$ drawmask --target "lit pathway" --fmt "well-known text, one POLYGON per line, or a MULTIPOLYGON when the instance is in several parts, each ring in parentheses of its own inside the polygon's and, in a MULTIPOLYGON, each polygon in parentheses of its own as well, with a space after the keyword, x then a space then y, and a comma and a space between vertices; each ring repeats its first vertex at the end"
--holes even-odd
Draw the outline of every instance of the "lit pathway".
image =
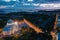
POLYGON ((41 31, 43 30, 39 28, 30 22, 28 20, 24 19, 24 22, 29 25, 29 27, 33 29, 38 33, 44 33, 41 31))

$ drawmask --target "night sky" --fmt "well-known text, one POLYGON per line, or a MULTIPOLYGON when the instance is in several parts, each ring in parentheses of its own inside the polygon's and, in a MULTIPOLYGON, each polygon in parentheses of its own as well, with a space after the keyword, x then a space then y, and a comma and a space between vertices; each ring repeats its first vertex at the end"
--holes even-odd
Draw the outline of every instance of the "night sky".
POLYGON ((48 9, 46 10, 55 9, 60 9, 60 0, 0 0, 0 13, 4 12, 2 13, 9 12, 15 12, 24 11, 29 11, 33 9, 34 10, 44 10, 48 9), (26 10, 26 9, 27 9, 28 10, 26 10))

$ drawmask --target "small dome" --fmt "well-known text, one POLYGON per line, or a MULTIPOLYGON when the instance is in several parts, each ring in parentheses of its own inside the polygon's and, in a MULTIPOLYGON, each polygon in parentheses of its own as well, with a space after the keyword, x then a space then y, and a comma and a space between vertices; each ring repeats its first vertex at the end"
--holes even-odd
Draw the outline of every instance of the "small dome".
POLYGON ((13 20, 11 19, 7 21, 8 24, 13 23, 13 20))

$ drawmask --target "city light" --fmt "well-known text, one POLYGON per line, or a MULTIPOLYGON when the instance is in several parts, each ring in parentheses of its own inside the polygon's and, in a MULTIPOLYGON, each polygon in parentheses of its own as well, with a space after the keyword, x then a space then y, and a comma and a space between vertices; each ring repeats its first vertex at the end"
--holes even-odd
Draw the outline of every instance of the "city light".
POLYGON ((18 25, 18 24, 17 20, 16 22, 13 23, 17 25, 18 25))

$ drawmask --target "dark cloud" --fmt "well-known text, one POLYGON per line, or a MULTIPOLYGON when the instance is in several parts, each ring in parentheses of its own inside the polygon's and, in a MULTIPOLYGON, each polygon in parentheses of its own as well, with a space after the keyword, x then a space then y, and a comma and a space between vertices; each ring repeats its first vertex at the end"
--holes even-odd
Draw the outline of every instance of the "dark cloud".
MULTIPOLYGON (((20 7, 22 10, 26 8, 27 9, 27 8, 34 9, 36 8, 41 9, 39 8, 43 9, 40 7, 28 6, 22 6, 23 4, 22 5, 23 1, 23 0, 19 0, 19 2, 15 1, 6 2, 4 1, 0 0, 0 8, 1 6, 1 5, 6 6, 10 5, 9 6, 8 9, 7 7, 8 11, 8 12, 12 11, 12 9, 15 11, 19 11, 20 7), (15 6, 13 8, 11 7, 10 6, 11 5, 15 6), (17 9, 19 10, 16 10, 17 9)), ((33 0, 35 1, 31 2, 32 3, 60 3, 60 0, 33 0)), ((24 0, 25 3, 28 3, 28 1, 26 0, 24 0)), ((7 10, 1 10, 5 12, 7 10)), ((26 11, 27 11, 28 10, 26 10, 26 11)))

